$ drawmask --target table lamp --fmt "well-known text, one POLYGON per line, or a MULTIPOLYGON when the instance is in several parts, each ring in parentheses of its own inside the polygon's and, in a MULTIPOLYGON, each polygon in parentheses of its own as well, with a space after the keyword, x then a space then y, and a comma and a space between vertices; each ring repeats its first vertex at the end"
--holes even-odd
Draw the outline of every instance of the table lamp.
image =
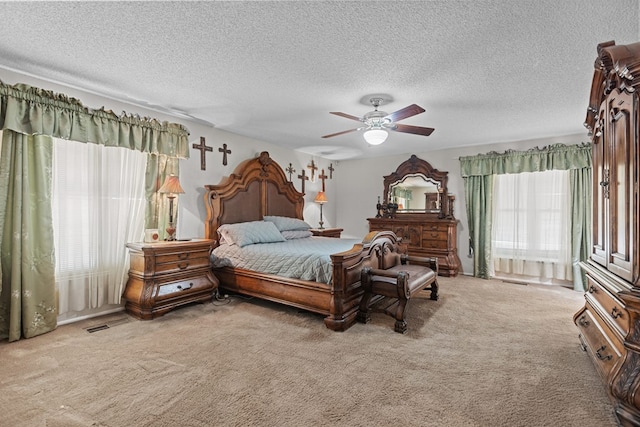
POLYGON ((176 240, 176 235, 175 237, 176 229, 174 220, 173 207, 173 203, 178 194, 185 193, 181 186, 178 177, 172 174, 170 174, 166 179, 164 183, 158 191, 160 193, 166 193, 169 200, 169 223, 166 229, 167 234, 166 241, 172 241, 176 240))
POLYGON ((319 229, 324 229, 323 224, 324 224, 323 219, 323 213, 322 209, 323 205, 324 204, 328 201, 325 195, 324 191, 319 191, 321 192, 318 192, 314 202, 319 204, 320 206, 320 218, 319 225, 320 225, 319 229))

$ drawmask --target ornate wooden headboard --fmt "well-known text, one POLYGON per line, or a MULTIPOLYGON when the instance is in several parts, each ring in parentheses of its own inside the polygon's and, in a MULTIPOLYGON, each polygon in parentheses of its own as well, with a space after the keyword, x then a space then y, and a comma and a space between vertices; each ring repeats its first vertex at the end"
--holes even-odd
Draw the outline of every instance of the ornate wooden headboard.
POLYGON ((266 215, 270 215, 303 218, 304 194, 297 191, 292 183, 287 180, 284 172, 277 162, 270 158, 269 153, 265 151, 261 153, 259 157, 247 160, 238 165, 232 174, 217 185, 205 185, 206 191, 204 196, 207 213, 205 224, 205 238, 218 240, 217 231, 218 227, 223 224, 261 220, 266 215))

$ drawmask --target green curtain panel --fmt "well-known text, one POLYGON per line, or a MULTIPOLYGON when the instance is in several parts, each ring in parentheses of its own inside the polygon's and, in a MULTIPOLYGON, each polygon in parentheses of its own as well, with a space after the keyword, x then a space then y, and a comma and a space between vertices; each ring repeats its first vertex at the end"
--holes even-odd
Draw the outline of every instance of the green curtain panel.
POLYGON ((189 132, 184 126, 123 113, 119 116, 109 110, 88 108, 75 98, 22 84, 10 86, 0 81, 0 130, 4 136, 0 160, 0 220, 2 227, 0 254, 2 273, 0 300, 0 338, 7 338, 12 341, 50 331, 56 327, 55 274, 51 205, 52 144, 54 138, 132 149, 150 153, 145 186, 147 198, 146 227, 163 229, 165 224, 157 219, 166 217, 163 205, 156 200, 158 190, 167 174, 178 174, 179 158, 189 158, 189 132))
POLYGON ((461 171, 464 182, 470 240, 470 250, 474 257, 474 277, 488 278, 491 259, 491 244, 493 188, 493 176, 508 173, 538 172, 550 170, 570 170, 570 175, 572 194, 571 208, 572 216, 572 255, 574 274, 574 290, 584 290, 584 276, 579 267, 579 262, 587 259, 590 252, 591 240, 591 211, 592 205, 591 182, 592 156, 591 144, 568 145, 557 144, 541 148, 536 147, 526 151, 509 150, 502 153, 494 152, 460 158, 461 171))
POLYGON ((51 194, 52 137, 40 135, 26 135, 6 130, 2 134, 2 150, 0 156, 0 207, 0 258, 1 262, 0 313, 0 338, 15 341, 22 337, 29 338, 55 329, 57 312, 56 308, 54 242, 52 225, 51 194))

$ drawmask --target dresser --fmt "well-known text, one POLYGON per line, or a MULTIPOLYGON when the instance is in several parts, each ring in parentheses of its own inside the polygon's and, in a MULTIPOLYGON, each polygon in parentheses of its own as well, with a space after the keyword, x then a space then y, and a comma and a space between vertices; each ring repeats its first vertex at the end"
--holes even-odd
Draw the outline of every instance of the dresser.
POLYGON ((127 243, 130 254, 130 265, 129 276, 123 296, 126 312, 139 319, 153 319, 179 306, 190 303, 211 300, 219 284, 210 267, 210 257, 215 241, 206 239, 195 239, 187 241, 181 241, 146 243, 127 243))
POLYGON ((589 129, 592 140, 593 180, 593 212, 592 250, 588 261, 581 264, 586 276, 585 305, 574 315, 574 321, 579 330, 580 343, 593 362, 611 399, 619 423, 624 426, 640 426, 640 281, 640 228, 638 187, 640 143, 638 139, 638 125, 640 118, 638 90, 640 79, 633 78, 640 75, 640 43, 617 47, 613 41, 599 44, 585 126, 589 129))
POLYGON ((370 231, 391 230, 407 245, 407 250, 410 255, 438 258, 439 275, 450 276, 455 276, 459 273, 461 264, 457 249, 457 227, 458 221, 454 219, 440 219, 412 218, 405 216, 401 218, 368 218, 370 231))
POLYGON ((454 216, 454 205, 455 197, 447 192, 448 172, 438 170, 425 160, 411 154, 410 158, 400 164, 395 171, 383 177, 383 200, 376 205, 377 215, 373 218, 368 218, 369 231, 393 231, 406 244, 409 255, 438 258, 439 275, 456 276, 461 270, 461 262, 458 255, 457 244, 457 221, 454 216))

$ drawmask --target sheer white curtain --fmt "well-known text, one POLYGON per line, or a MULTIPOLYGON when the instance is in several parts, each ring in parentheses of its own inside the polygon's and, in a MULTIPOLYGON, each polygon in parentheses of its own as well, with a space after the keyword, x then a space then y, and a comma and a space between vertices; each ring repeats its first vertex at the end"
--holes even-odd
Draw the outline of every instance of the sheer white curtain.
POLYGON ((569 170, 551 170, 542 172, 494 175, 494 186, 492 242, 492 276, 546 283, 573 280, 571 254, 571 226, 569 170))
POLYGON ((54 144, 53 179, 53 221, 56 261, 56 284, 58 295, 58 323, 118 308, 126 281, 128 268, 128 253, 125 244, 132 241, 141 241, 144 233, 145 185, 146 153, 118 147, 106 147, 102 145, 61 140, 57 139, 54 144))

